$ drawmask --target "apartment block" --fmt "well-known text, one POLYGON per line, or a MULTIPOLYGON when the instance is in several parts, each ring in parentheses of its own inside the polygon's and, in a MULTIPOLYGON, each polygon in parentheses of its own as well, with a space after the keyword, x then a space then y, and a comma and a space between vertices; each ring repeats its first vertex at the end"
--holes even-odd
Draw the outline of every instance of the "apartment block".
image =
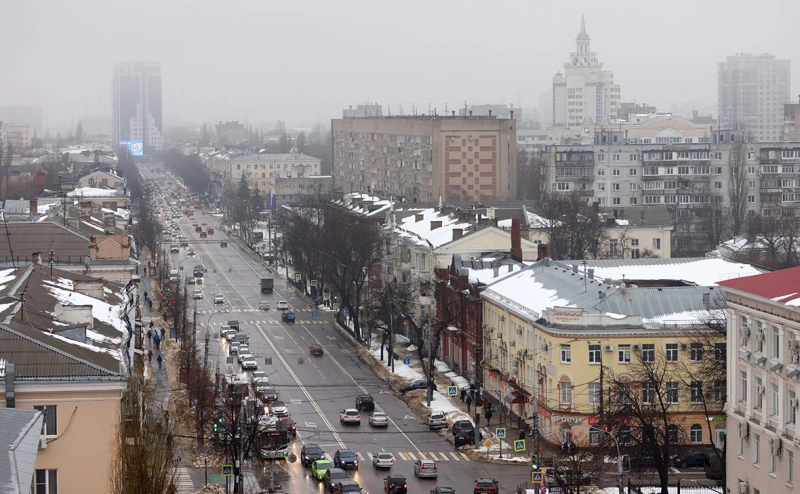
POLYGON ((233 151, 222 151, 213 153, 204 161, 215 181, 220 185, 228 185, 236 188, 244 175, 251 189, 258 189, 261 196, 268 196, 272 190, 272 182, 274 178, 305 178, 320 175, 321 159, 303 154, 293 150, 292 152, 271 154, 265 153, 241 153, 233 151))
POLYGON ((331 121, 334 144, 333 174, 336 187, 346 193, 355 192, 373 193, 408 201, 435 202, 440 196, 446 201, 468 200, 473 201, 505 200, 513 199, 515 194, 517 145, 515 120, 498 118, 494 116, 453 116, 432 115, 367 118, 347 118, 331 121))
POLYGON ((746 493, 791 492, 797 480, 797 460, 800 456, 800 434, 798 430, 797 415, 800 372, 800 281, 800 267, 753 276, 720 282, 727 296, 728 381, 727 420, 727 492, 746 493))
POLYGON ((761 142, 780 141, 783 135, 784 105, 790 102, 791 78, 791 61, 787 59, 777 59, 771 54, 752 55, 743 53, 727 57, 726 61, 717 63, 718 75, 718 107, 720 124, 725 127, 746 130, 754 140, 761 142))
POLYGON ((115 64, 113 71, 112 102, 112 126, 113 142, 126 141, 142 141, 144 154, 149 154, 153 151, 162 150, 164 143, 163 132, 162 109, 161 68, 157 62, 128 61, 115 64))

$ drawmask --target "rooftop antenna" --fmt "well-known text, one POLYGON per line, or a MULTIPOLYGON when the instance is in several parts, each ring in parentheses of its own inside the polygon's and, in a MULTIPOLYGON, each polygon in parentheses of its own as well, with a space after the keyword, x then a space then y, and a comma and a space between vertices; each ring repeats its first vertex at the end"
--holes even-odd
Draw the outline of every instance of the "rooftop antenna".
POLYGON ((10 238, 10 234, 8 230, 8 223, 5 217, 5 212, 0 213, 0 218, 3 222, 8 243, 9 247, 9 251, 11 256, 12 265, 15 270, 17 268, 14 255, 12 244, 10 238))

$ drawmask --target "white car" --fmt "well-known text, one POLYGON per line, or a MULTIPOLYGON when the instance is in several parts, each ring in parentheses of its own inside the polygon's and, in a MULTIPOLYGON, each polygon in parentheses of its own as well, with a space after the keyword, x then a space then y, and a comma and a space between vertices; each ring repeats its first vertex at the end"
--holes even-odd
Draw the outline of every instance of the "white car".
POLYGON ((360 424, 361 420, 360 413, 357 409, 345 409, 340 412, 340 423, 353 423, 360 424))
POLYGON ((201 290, 194 290, 192 293, 192 298, 196 300, 203 299, 203 294, 201 290))
POLYGON ((224 304, 224 296, 221 294, 216 294, 214 298, 214 304, 224 304))
POLYGON ((389 423, 388 417, 385 413, 381 412, 374 412, 370 414, 369 421, 369 425, 373 427, 388 427, 389 423))
POLYGON ((289 308, 288 303, 284 300, 282 300, 277 303, 277 309, 280 310, 288 310, 289 308))
POLYGON ((288 409, 284 402, 280 401, 273 401, 270 407, 270 413, 278 417, 285 417, 289 416, 288 409))
POLYGON ((253 370, 257 369, 257 360, 252 355, 248 355, 241 360, 241 365, 243 370, 253 370))
POLYGON ((390 468, 394 465, 395 461, 394 456, 390 453, 374 453, 372 461, 374 468, 390 468))

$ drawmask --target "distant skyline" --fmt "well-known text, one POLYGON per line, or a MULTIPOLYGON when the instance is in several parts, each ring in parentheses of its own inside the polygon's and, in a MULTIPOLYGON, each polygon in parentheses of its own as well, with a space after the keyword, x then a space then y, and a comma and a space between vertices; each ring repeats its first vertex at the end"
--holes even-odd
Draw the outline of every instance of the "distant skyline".
MULTIPOLYGON (((621 87, 621 101, 647 102, 664 111, 690 100, 717 101, 716 64, 737 53, 772 53, 778 58, 800 61, 800 46, 793 37, 800 2, 764 1, 672 1, 669 8, 635 0, 554 2, 509 1, 495 4, 466 0, 454 4, 413 0, 400 6, 363 1, 325 2, 321 1, 275 2, 235 1, 223 4, 209 0, 142 1, 134 3, 44 0, 4 4, 6 23, 0 35, 4 48, 3 75, 0 79, 0 105, 41 105, 46 126, 54 131, 76 124, 80 115, 111 115, 111 70, 116 61, 153 60, 162 66, 164 126, 233 120, 252 124, 282 120, 293 126, 310 125, 340 117, 342 108, 369 101, 381 104, 386 111, 410 113, 413 103, 419 112, 457 110, 467 104, 513 104, 517 107, 538 107, 538 93, 551 89, 553 75, 564 68, 584 15, 594 51, 621 87)), ((798 63, 792 64, 792 79, 799 80, 798 63)))

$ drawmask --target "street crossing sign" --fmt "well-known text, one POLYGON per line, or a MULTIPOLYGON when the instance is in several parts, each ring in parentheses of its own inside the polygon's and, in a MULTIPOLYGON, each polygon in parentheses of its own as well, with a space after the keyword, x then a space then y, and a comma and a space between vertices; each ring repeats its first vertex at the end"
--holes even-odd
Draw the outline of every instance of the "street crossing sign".
POLYGON ((497 437, 501 439, 506 438, 506 428, 496 428, 496 432, 495 433, 497 437))
POLYGON ((315 287, 317 286, 317 280, 310 280, 310 286, 315 287))
POLYGON ((514 443, 514 451, 517 452, 524 451, 526 448, 526 441, 523 439, 519 440, 515 440, 514 443))
POLYGON ((407 357, 406 356, 403 360, 403 364, 405 365, 409 365, 411 363, 411 359, 407 357))
POLYGON ((334 310, 338 310, 339 308, 339 304, 337 303, 333 303, 332 305, 332 309, 334 310))
POLYGON ((348 310, 345 306, 343 309, 342 307, 342 312, 343 314, 347 314, 348 312, 348 310))
POLYGON ((448 386, 448 396, 455 396, 458 394, 458 390, 457 386, 448 386))
POLYGON ((295 281, 298 282, 302 280, 302 274, 300 273, 296 273, 295 276, 295 281))
POLYGON ((229 464, 225 464, 223 465, 222 466, 222 476, 226 477, 228 476, 232 476, 233 474, 233 465, 229 464))
POLYGON ((532 470, 531 473, 531 482, 535 484, 539 484, 543 483, 543 472, 540 470, 532 470))

